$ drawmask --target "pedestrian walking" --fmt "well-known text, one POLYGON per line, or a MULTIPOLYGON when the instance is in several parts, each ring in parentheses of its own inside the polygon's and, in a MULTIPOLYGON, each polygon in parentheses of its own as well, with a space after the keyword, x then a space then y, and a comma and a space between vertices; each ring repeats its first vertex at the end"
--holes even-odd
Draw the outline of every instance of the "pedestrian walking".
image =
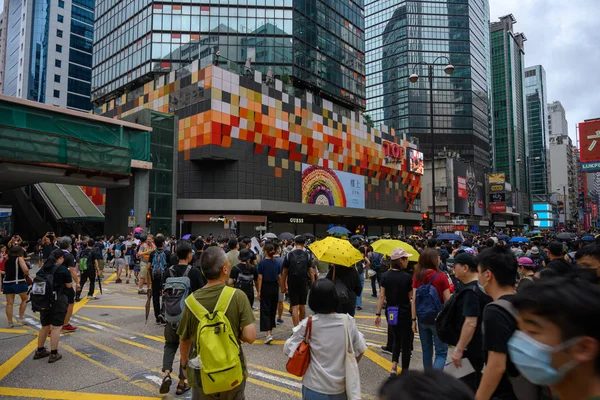
POLYGON ((232 267, 228 283, 229 285, 241 290, 247 296, 252 308, 254 309, 255 289, 257 284, 258 276, 256 269, 253 265, 256 259, 256 256, 252 250, 248 249, 244 249, 239 252, 238 257, 239 261, 237 265, 232 267))
POLYGON ((90 301, 96 298, 94 295, 96 277, 99 273, 98 264, 98 260, 102 257, 94 248, 96 242, 92 239, 87 240, 87 247, 80 252, 78 262, 80 274, 80 287, 76 292, 76 302, 80 302, 83 288, 89 278, 89 288, 87 297, 90 301))
POLYGON ((15 245, 9 248, 4 266, 3 277, 3 285, 2 283, 3 292, 6 298, 6 312, 8 327, 10 328, 14 327, 13 320, 13 311, 15 298, 18 294, 21 300, 17 322, 22 325, 26 309, 28 297, 27 295, 28 287, 26 279, 29 275, 29 270, 24 260, 24 251, 22 247, 15 245))
MULTIPOLYGON (((151 235, 147 235, 147 236, 143 243, 139 247, 137 255, 140 260, 140 265, 139 280, 138 293, 143 295, 148 293, 143 289, 145 283, 148 288, 152 287, 151 286, 151 280, 152 278, 150 269, 149 258, 151 253, 157 249, 154 243, 154 237, 151 235)), ((143 240, 143 234, 139 237, 143 240)))
POLYGON ((114 262, 114 267, 116 270, 117 275, 115 283, 122 283, 121 276, 126 264, 125 259, 126 247, 123 243, 125 239, 123 236, 120 236, 113 245, 112 249, 112 254, 114 262))
POLYGON ((311 359, 305 374, 302 379, 302 398, 306 400, 347 400, 346 379, 360 380, 360 376, 346 376, 346 354, 351 344, 358 363, 367 348, 365 340, 361 332, 357 328, 353 317, 335 312, 339 306, 339 297, 334 283, 327 279, 320 279, 312 284, 308 298, 308 304, 314 315, 301 321, 284 345, 284 353, 291 358, 298 347, 304 339, 308 324, 310 323, 310 351, 311 359), (345 338, 348 337, 348 347, 345 338))
POLYGON ((72 287, 63 289, 66 293, 68 301, 68 308, 62 330, 68 332, 74 332, 77 328, 73 326, 70 321, 73 312, 76 294, 76 290, 80 290, 80 278, 75 267, 75 259, 71 252, 72 240, 69 236, 64 236, 58 240, 59 248, 64 252, 64 258, 63 265, 68 269, 75 284, 75 287, 72 287))
POLYGON ((272 331, 276 326, 276 317, 280 290, 281 268, 279 264, 274 258, 276 252, 274 244, 268 242, 264 248, 265 259, 260 262, 257 267, 258 278, 257 283, 257 287, 258 299, 260 303, 260 332, 266 332, 265 344, 269 344, 273 341, 272 331))
POLYGON ((148 261, 148 273, 151 277, 151 285, 153 306, 156 324, 164 324, 165 322, 164 316, 161 309, 161 304, 162 284, 165 272, 170 266, 171 252, 164 248, 165 240, 164 236, 157 236, 154 242, 155 246, 155 250, 151 252, 148 261))
POLYGON ((398 372, 397 368, 399 360, 400 352, 402 352, 402 362, 401 367, 403 373, 409 369, 412 351, 413 337, 411 315, 412 277, 406 270, 409 257, 413 256, 404 250, 399 248, 394 250, 390 256, 391 262, 391 269, 384 273, 381 280, 380 291, 376 313, 375 325, 379 328, 381 321, 381 313, 383 308, 384 302, 387 302, 386 317, 388 325, 393 335, 391 376, 395 376, 398 372))
POLYGON ((339 303, 337 312, 344 313, 354 316, 356 311, 356 305, 357 297, 362 293, 362 288, 358 272, 355 266, 346 267, 338 265, 333 265, 328 272, 326 278, 334 283, 338 291, 339 303), (345 302, 341 300, 345 298, 345 302))
POLYGON ((304 248, 306 237, 299 235, 294 238, 295 245, 295 249, 291 251, 285 256, 282 267, 281 291, 289 294, 293 325, 297 326, 300 320, 304 319, 306 315, 306 301, 308 293, 309 282, 314 282, 315 278, 315 269, 311 258, 308 252, 304 248))
POLYGON ((450 298, 450 287, 447 276, 439 269, 441 262, 440 255, 435 248, 429 247, 420 254, 419 259, 412 283, 413 291, 412 313, 413 331, 420 334, 423 357, 423 368, 443 369, 446 362, 448 346, 439 339, 434 323, 437 315, 441 309, 441 305, 450 298), (435 347, 435 360, 432 364, 434 347, 435 347))

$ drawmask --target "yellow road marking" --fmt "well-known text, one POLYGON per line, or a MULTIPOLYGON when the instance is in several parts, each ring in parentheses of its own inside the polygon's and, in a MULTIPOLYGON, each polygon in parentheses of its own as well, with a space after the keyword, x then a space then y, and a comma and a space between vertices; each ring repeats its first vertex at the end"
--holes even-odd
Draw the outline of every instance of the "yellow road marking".
POLYGON ((81 329, 89 332, 96 333, 96 331, 90 328, 83 326, 78 326, 78 329, 81 329))
POLYGON ((390 372, 392 365, 391 361, 390 361, 383 357, 377 354, 368 348, 363 355, 386 370, 390 372))
POLYGON ((0 329, 0 333, 19 334, 25 334, 30 332, 29 330, 21 329, 15 329, 9 328, 7 329, 0 329))
POLYGON ((117 276, 116 272, 114 273, 113 273, 110 277, 105 280, 105 283, 108 284, 112 282, 117 276))
MULTIPOLYGON (((285 341, 283 340, 273 340, 270 344, 278 345, 285 344, 285 341)), ((253 344, 253 345, 260 344, 264 344, 264 340, 255 340, 253 344)))
MULTIPOLYGON (((127 361, 131 363, 137 364, 146 367, 148 364, 128 355, 122 353, 107 346, 98 343, 91 340, 84 340, 89 344, 98 348, 108 353, 127 361)), ((163 372, 159 369, 149 369, 149 371, 160 373, 163 372)))
POLYGON ((38 339, 35 338, 0 366, 0 381, 10 374, 13 370, 17 368, 19 364, 29 356, 37 347, 37 343, 38 339))
POLYGON ((249 367, 271 373, 272 374, 281 376, 295 380, 300 381, 302 380, 302 378, 285 372, 273 369, 266 367, 253 364, 248 364, 249 367))
POLYGON ((62 400, 79 400, 83 399, 90 400, 161 400, 161 397, 154 397, 134 396, 107 394, 103 394, 80 392, 74 392, 54 390, 30 389, 4 387, 0 387, 0 396, 15 397, 23 397, 49 399, 62 400))
POLYGON ((145 307, 141 306, 131 306, 101 305, 88 305, 84 306, 87 308, 104 309, 122 309, 141 310, 145 310, 145 307))
POLYGON ((279 392, 291 395, 301 398, 302 396, 301 392, 292 390, 282 387, 277 386, 273 384, 265 382, 253 378, 249 378, 246 380, 250 383, 257 385, 274 390, 278 392, 279 392))
POLYGON ((121 338, 116 338, 117 341, 131 345, 137 347, 147 350, 155 352, 162 354, 164 352, 160 350, 149 346, 148 346, 129 340, 121 338))

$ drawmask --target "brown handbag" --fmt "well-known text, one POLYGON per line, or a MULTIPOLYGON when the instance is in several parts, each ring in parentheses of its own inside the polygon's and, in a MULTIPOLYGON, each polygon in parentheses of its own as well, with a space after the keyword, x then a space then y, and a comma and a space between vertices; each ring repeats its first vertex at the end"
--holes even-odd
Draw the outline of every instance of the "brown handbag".
POLYGON ((306 329, 303 341, 301 342, 291 358, 287 361, 286 369, 289 373, 302 378, 305 374, 307 369, 310 362, 310 343, 312 327, 312 315, 308 320, 306 329))

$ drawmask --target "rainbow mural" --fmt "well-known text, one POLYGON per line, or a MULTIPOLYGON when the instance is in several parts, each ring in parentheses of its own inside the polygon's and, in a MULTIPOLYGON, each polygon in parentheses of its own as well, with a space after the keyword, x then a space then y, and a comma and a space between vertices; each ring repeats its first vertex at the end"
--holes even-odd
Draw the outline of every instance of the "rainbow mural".
POLYGON ((365 193, 364 176, 338 171, 332 169, 306 164, 302 164, 302 202, 306 204, 311 204, 342 207, 359 208, 365 208, 365 193))

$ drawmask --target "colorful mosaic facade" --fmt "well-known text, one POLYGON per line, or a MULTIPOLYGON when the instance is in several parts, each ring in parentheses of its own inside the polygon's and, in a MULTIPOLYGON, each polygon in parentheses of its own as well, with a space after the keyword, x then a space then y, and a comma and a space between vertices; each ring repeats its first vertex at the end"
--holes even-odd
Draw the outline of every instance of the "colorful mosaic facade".
POLYGON ((91 187, 81 186, 81 188, 88 197, 92 202, 97 207, 106 205, 106 188, 91 187))
POLYGON ((310 164, 365 176, 365 204, 367 209, 410 211, 421 189, 420 175, 408 172, 406 158, 391 160, 385 156, 384 142, 393 142, 407 150, 416 146, 394 136, 394 131, 371 129, 361 122, 363 118, 353 112, 343 111, 344 115, 330 102, 308 93, 302 99, 289 96, 280 81, 275 80, 271 86, 263 85, 261 73, 255 71, 254 76, 241 76, 213 66, 198 71, 196 61, 187 70, 165 76, 102 106, 103 114, 110 117, 123 117, 145 108, 174 113, 179 120, 178 141, 179 158, 178 171, 178 198, 232 198, 247 199, 256 198, 270 200, 301 202, 301 187, 302 163, 310 164))

